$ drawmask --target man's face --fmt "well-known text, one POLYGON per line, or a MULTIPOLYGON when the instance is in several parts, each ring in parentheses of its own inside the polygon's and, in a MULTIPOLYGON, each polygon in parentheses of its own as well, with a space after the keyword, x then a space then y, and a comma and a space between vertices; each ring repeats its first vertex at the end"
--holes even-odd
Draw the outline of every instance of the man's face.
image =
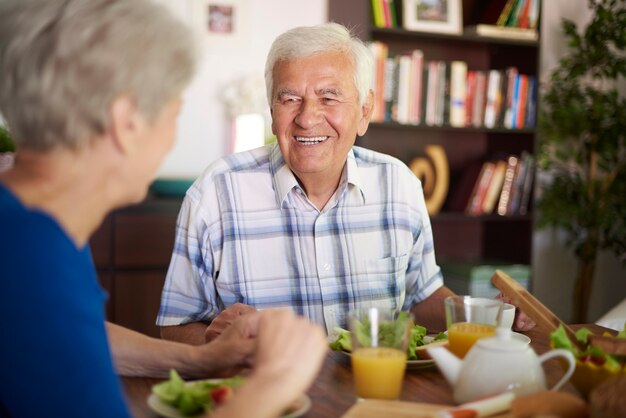
POLYGON ((282 154, 288 166, 300 180, 305 181, 307 177, 319 179, 319 174, 338 181, 348 153, 355 141, 357 134, 362 135, 366 132, 370 117, 373 98, 369 94, 363 105, 359 105, 358 94, 354 81, 354 68, 351 60, 346 54, 334 52, 317 54, 305 58, 277 62, 273 70, 272 132, 277 136, 282 154))

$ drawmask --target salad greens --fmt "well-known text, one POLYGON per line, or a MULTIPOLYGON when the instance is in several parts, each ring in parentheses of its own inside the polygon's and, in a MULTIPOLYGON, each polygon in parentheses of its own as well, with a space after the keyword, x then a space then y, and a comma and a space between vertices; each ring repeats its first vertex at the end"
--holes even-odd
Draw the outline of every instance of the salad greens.
MULTIPOLYGON (((421 325, 412 324, 410 328, 410 338, 407 353, 408 360, 417 360, 416 348, 437 340, 447 339, 446 333, 440 333, 433 339, 426 338, 427 329, 421 325)), ((410 320, 408 312, 400 312, 398 316, 398 320, 393 323, 385 324, 381 325, 381 329, 378 336, 379 340, 384 345, 388 345, 403 338, 405 321, 410 320)), ((335 351, 352 351, 351 332, 345 329, 335 326, 334 330, 337 335, 336 339, 329 344, 330 348, 335 351)), ((370 340, 370 324, 367 320, 357 325, 355 338, 362 344, 369 344, 370 340)))
MULTIPOLYGON (((582 351, 574 345, 569 339, 562 324, 557 329, 550 334, 551 343, 554 348, 562 348, 571 352, 577 360, 584 362, 589 361, 612 372, 618 372, 624 368, 626 360, 623 356, 611 355, 607 354, 599 347, 590 346, 588 342, 588 336, 594 333, 587 328, 581 328, 575 332, 576 339, 582 343, 586 348, 582 351)), ((626 323, 624 329, 617 334, 616 338, 626 338, 626 323)))
POLYGON ((211 390, 227 386, 235 389, 241 385, 245 379, 240 376, 218 380, 202 380, 186 383, 174 369, 171 369, 169 380, 157 384, 152 387, 152 392, 163 402, 176 408, 183 416, 190 416, 202 413, 203 414, 212 410, 214 401, 211 396, 211 390))

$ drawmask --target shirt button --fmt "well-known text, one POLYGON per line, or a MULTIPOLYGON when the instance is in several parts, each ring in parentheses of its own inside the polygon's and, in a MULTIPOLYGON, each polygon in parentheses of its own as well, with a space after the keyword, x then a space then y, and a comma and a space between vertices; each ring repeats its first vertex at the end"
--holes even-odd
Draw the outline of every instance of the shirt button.
POLYGON ((325 271, 329 271, 331 267, 330 264, 326 263, 327 264, 324 264, 323 268, 325 271))

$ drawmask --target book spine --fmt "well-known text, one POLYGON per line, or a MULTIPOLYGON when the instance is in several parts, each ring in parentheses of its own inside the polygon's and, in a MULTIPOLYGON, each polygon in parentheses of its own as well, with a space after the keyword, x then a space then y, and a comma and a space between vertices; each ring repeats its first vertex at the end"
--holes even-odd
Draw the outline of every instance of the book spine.
POLYGON ((528 154, 527 165, 525 172, 524 181, 519 207, 519 211, 520 215, 526 215, 528 211, 532 194, 535 170, 535 161, 532 155, 528 154))
POLYGON ((487 161, 483 163, 481 170, 476 182, 467 206, 466 209, 466 213, 472 215, 480 215, 482 212, 483 202, 490 182, 495 170, 495 163, 487 161))
POLYGON ((475 127, 479 127, 483 126, 484 116, 484 110, 485 102, 487 77, 485 71, 476 71, 476 89, 474 97, 474 101, 472 105, 472 125, 475 127))
POLYGON ((467 70, 467 64, 462 61, 454 61, 451 63, 450 110, 450 125, 454 127, 465 127, 465 102, 466 92, 467 70))
POLYGON ((502 189, 498 203, 497 210, 497 214, 503 216, 507 215, 508 204, 511 197, 513 186, 513 182, 514 178, 517 168, 519 160, 518 156, 510 155, 507 160, 507 165, 504 178, 502 189))
POLYGON ((496 114, 497 98, 500 87, 500 72, 497 70, 490 70, 489 72, 487 90, 487 97, 486 101, 484 119, 484 123, 485 127, 490 128, 494 128, 496 124, 496 114))
POLYGON ((491 214, 495 208, 497 200, 501 192, 504 180, 507 164, 505 160, 500 160, 495 163, 495 168, 491 179, 488 186, 482 206, 482 212, 486 214, 491 214))

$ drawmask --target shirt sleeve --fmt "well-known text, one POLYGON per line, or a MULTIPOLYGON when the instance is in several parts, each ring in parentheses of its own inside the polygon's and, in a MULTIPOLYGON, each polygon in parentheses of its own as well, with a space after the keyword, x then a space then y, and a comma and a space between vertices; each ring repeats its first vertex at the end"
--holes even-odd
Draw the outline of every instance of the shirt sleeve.
POLYGON ((167 326, 180 325, 185 323, 210 320, 219 313, 213 275, 214 265, 209 230, 204 214, 208 208, 203 207, 200 191, 195 184, 187 193, 180 210, 176 227, 176 234, 173 252, 161 297, 161 304, 156 323, 159 326, 167 326))
POLYGON ((407 189, 407 193, 412 193, 416 195, 415 205, 417 223, 416 227, 414 244, 411 252, 406 275, 406 295, 402 310, 408 310, 414 305, 426 299, 444 284, 440 269, 436 262, 432 229, 429 216, 427 211, 421 182, 414 176, 408 183, 411 185, 412 192, 407 189))

